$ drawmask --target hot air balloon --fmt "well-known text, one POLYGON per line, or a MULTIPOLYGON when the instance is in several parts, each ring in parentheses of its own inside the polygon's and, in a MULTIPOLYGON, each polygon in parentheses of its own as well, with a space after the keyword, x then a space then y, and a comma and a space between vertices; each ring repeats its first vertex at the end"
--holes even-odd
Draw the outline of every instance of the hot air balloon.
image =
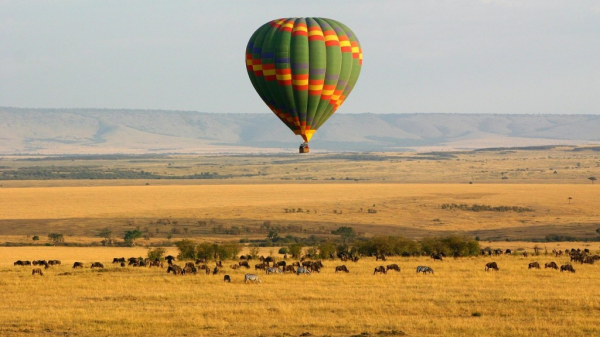
POLYGON ((305 142, 300 146, 300 153, 309 152, 308 143, 313 135, 341 105, 347 98, 358 79, 362 64, 362 50, 355 34, 343 24, 330 18, 284 18, 271 21, 258 28, 251 37, 246 48, 246 64, 249 77, 256 91, 265 103, 281 121, 297 135, 301 136, 305 142))

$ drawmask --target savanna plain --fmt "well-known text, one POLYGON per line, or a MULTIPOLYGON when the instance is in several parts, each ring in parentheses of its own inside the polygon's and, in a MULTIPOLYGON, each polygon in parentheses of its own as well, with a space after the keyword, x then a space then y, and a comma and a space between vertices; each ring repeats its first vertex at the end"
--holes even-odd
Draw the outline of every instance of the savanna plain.
MULTIPOLYGON (((97 336, 112 335, 213 336, 600 336, 600 264, 573 263, 566 254, 556 257, 552 250, 588 249, 591 255, 600 254, 600 188, 593 178, 600 176, 599 147, 545 147, 462 152, 423 153, 208 156, 176 155, 58 157, 6 156, 0 158, 0 281, 4 296, 0 304, 0 335, 97 336), (324 257, 322 271, 311 275, 269 274, 253 269, 258 260, 251 260, 251 269, 230 269, 239 259, 223 261, 223 268, 215 275, 204 274, 176 276, 162 268, 124 267, 111 263, 114 257, 145 257, 149 248, 164 247, 169 255, 179 255, 176 243, 186 239, 199 243, 239 242, 242 253, 256 252, 283 261, 275 236, 330 241, 342 244, 340 236, 331 232, 341 227, 352 227, 357 235, 347 243, 395 235, 414 240, 460 234, 477 240, 481 249, 511 249, 513 254, 446 257, 442 262, 426 256, 388 256, 386 262, 364 255, 356 262, 324 257), (32 266, 13 266, 16 260, 58 259, 63 264, 43 269, 44 276, 32 276, 32 266), (402 271, 373 275, 374 267, 395 263, 402 271), (549 262, 574 265, 575 273, 543 268, 549 262), (123 233, 136 229, 143 235, 126 246, 123 233), (245 273, 257 273, 262 283, 244 283, 245 273), (431 266, 433 274, 415 273, 418 265, 431 266), (484 271, 487 262, 497 262, 499 271, 484 271), (334 267, 345 264, 350 272, 334 272, 334 267), (90 269, 91 262, 102 262, 105 268, 90 269), (541 269, 527 269, 530 262, 540 262, 541 269), (84 269, 72 269, 73 262, 83 262, 84 269), (222 281, 225 274, 231 275, 231 283, 222 281)), ((313 248, 305 244, 303 254, 313 248)), ((287 264, 299 259, 288 257, 287 264)))

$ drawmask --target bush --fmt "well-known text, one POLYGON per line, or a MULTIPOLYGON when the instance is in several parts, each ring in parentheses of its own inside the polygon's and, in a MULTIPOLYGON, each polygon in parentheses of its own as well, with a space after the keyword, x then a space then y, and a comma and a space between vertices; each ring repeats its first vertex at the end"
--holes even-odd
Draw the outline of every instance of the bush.
POLYGON ((283 247, 279 249, 278 253, 281 254, 287 254, 288 252, 287 248, 283 247))
POLYGON ((195 259, 196 257, 196 244, 193 240, 185 239, 174 243, 180 251, 180 252, 177 258, 180 260, 191 259, 195 259))
POLYGON ((148 252, 147 257, 151 260, 153 261, 159 259, 157 260, 162 260, 164 256, 166 253, 166 249, 162 248, 163 247, 159 247, 154 249, 149 249, 148 252))
POLYGON ((33 236, 32 240, 34 241, 38 241, 40 239, 38 235, 34 235, 36 236, 33 236))

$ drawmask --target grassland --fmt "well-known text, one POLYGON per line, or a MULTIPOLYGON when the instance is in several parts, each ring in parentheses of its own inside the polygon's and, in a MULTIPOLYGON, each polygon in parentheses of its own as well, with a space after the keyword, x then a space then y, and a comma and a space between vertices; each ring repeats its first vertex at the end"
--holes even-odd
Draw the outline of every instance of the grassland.
MULTIPOLYGON (((280 235, 332 237, 331 230, 352 225, 361 236, 402 235, 410 238, 461 233, 480 237, 482 247, 532 251, 534 244, 547 249, 587 248, 600 253, 600 242, 529 242, 553 234, 589 240, 598 239, 600 183, 592 184, 588 177, 600 177, 600 153, 592 150, 561 147, 545 149, 416 154, 352 154, 297 156, 175 156, 107 158, 99 157, 74 158, 0 157, 0 173, 28 168, 33 173, 41 167, 43 172, 88 174, 86 166, 110 174, 121 171, 162 175, 161 179, 94 179, 0 180, 0 244, 38 244, 33 247, 0 247, 0 286, 4 295, 0 305, 0 336, 37 335, 286 336, 387 336, 399 335, 422 336, 600 336, 600 266, 576 265, 575 275, 546 270, 526 270, 530 261, 566 263, 568 258, 511 256, 450 259, 441 263, 425 258, 392 258, 387 263, 399 263, 403 272, 373 276, 373 268, 381 263, 367 257, 349 265, 350 274, 334 274, 333 269, 340 261, 325 261, 325 271, 311 276, 262 276, 263 284, 242 284, 244 271, 223 270, 233 277, 233 283, 222 283, 222 275, 168 276, 164 269, 122 268, 109 264, 113 257, 145 256, 145 245, 170 244, 185 237, 199 242, 265 238, 264 224, 296 229, 280 235), (130 248, 49 246, 48 233, 63 233, 66 243, 100 244, 99 230, 109 228, 117 239, 122 239, 124 231, 137 227, 152 235, 130 248), (11 264, 18 259, 60 259, 64 265, 48 269, 43 277, 31 277, 31 267, 15 267, 11 264), (443 209, 442 204, 455 204, 524 207, 531 211, 472 211, 468 209, 443 209), (415 275, 414 268, 421 263, 435 268, 435 275, 415 275), (500 272, 483 272, 485 263, 494 260, 500 265, 500 272), (203 172, 219 173, 210 179, 182 179, 203 172), (106 270, 90 270, 88 265, 97 260, 106 264, 106 270), (87 263, 83 271, 70 268, 75 260, 87 263), (242 233, 225 234, 221 229, 242 228, 242 233)), ((277 248, 267 247, 261 254, 277 253, 277 248)))
POLYGON ((568 274, 549 269, 527 270, 530 261, 566 263, 567 259, 541 255, 527 258, 511 256, 451 259, 434 263, 430 258, 393 258, 384 263, 398 263, 402 269, 401 273, 391 272, 386 275, 373 275, 373 268, 381 264, 372 258, 364 258, 357 263, 347 263, 350 273, 335 274, 333 270, 341 261, 323 261, 326 267, 321 273, 308 276, 260 274, 263 284, 243 284, 244 269, 235 271, 227 268, 219 275, 172 276, 163 269, 123 268, 110 265, 110 257, 136 255, 141 251, 110 248, 58 248, 24 247, 10 249, 0 247, 0 284, 3 290, 3 299, 0 303, 0 334, 4 336, 21 335, 74 335, 97 336, 109 335, 216 336, 299 336, 308 332, 312 336, 516 336, 591 336, 600 334, 600 290, 598 283, 600 268, 595 265, 575 265, 576 273, 568 274), (31 268, 9 265, 17 255, 21 257, 55 258, 66 257, 64 264, 76 260, 87 262, 85 270, 74 270, 68 265, 49 268, 43 277, 31 276, 31 268), (415 266, 424 264, 435 268, 434 275, 416 275, 415 266), (500 272, 484 272, 485 263, 494 260, 500 265, 500 272), (105 270, 89 270, 89 263, 97 260, 105 262, 105 270), (232 276, 233 283, 223 283, 224 272, 232 276))

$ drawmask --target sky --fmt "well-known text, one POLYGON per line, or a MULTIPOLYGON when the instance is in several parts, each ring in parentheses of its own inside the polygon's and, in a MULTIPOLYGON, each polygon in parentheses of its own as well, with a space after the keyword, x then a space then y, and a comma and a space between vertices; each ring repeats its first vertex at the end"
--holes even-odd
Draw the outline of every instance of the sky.
POLYGON ((364 59, 360 78, 353 91, 337 113, 439 113, 600 114, 600 1, 510 0, 415 1, 383 0, 222 1, 6 1, 0 0, 0 106, 36 108, 95 108, 185 110, 220 113, 245 113, 270 112, 255 92, 246 73, 244 55, 246 45, 253 32, 264 23, 282 17, 326 17, 342 22, 353 30, 362 45, 364 59))

